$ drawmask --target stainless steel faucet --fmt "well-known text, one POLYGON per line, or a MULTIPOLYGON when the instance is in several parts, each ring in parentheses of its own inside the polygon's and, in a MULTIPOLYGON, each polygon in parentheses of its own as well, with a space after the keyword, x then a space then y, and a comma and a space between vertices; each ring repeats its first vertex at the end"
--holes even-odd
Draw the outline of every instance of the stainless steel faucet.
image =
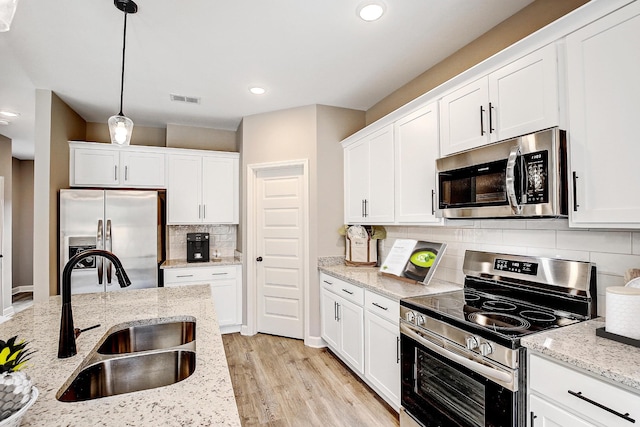
POLYGON ((63 271, 61 292, 62 298, 62 307, 60 333, 59 341, 58 358, 67 358, 73 356, 77 353, 76 344, 76 337, 77 335, 73 320, 71 301, 71 274, 74 266, 83 259, 90 256, 102 256, 112 261, 115 267, 115 273, 121 287, 128 287, 131 283, 118 257, 111 252, 100 249, 90 249, 81 252, 73 256, 66 264, 63 271))

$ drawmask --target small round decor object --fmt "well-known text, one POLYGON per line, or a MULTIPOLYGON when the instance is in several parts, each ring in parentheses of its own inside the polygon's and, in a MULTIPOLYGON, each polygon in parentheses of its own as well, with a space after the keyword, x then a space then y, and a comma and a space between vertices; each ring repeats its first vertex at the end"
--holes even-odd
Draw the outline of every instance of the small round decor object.
POLYGON ((432 266, 436 258, 436 254, 434 252, 427 250, 421 250, 412 254, 410 258, 411 263, 419 267, 428 268, 432 266))
POLYGON ((34 404, 37 399, 39 394, 38 389, 34 386, 32 386, 31 399, 19 410, 4 420, 0 421, 0 427, 19 427, 21 423, 22 419, 29 408, 34 404))
POLYGON ((640 288, 640 277, 636 277, 638 278, 635 278, 626 283, 625 287, 636 288, 640 288))

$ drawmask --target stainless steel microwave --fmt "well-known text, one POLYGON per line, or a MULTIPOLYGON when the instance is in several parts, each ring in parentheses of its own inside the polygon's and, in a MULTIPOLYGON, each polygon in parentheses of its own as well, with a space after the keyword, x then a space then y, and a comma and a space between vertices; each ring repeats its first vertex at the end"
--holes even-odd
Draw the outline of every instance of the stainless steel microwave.
POLYGON ((562 217, 568 215, 567 154, 566 132, 557 128, 552 128, 542 131, 470 150, 436 160, 438 183, 438 203, 437 216, 447 218, 501 218, 562 217))

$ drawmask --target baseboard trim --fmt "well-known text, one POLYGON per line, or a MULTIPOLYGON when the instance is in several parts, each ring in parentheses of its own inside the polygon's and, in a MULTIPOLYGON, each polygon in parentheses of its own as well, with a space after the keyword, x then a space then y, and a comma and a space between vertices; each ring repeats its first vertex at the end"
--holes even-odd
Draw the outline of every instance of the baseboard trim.
POLYGON ((230 325, 226 326, 221 326, 220 329, 220 333, 223 334, 236 333, 241 331, 241 325, 230 325))
POLYGON ((323 348, 327 346, 326 342, 320 337, 318 336, 309 336, 311 337, 307 337, 304 341, 305 346, 307 346, 313 348, 323 348))
POLYGON ((17 286, 12 288, 12 295, 15 295, 19 293, 30 292, 34 293, 34 286, 32 285, 24 285, 20 286, 17 286))
POLYGON ((251 333, 247 325, 242 325, 241 329, 240 331, 241 335, 246 336, 252 336, 256 334, 257 333, 251 333))

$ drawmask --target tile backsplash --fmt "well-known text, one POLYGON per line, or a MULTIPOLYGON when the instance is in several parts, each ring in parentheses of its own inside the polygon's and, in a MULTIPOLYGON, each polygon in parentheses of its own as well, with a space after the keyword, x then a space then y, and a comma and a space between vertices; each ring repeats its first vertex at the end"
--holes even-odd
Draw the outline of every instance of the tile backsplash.
POLYGON ((445 226, 386 226, 387 238, 380 243, 381 258, 383 261, 396 238, 404 238, 447 243, 447 249, 435 275, 438 278, 462 284, 464 279, 462 268, 464 254, 466 249, 514 254, 522 254, 594 262, 597 269, 598 301, 598 314, 605 315, 605 289, 610 286, 624 286, 624 272, 630 268, 640 268, 640 231, 612 231, 573 229, 568 227, 568 219, 512 220, 448 220, 445 226))
POLYGON ((221 257, 233 257, 235 254, 237 235, 237 225, 167 225, 167 233, 166 258, 175 260, 180 259, 186 259, 186 241, 187 233, 206 232, 210 233, 210 256, 213 256, 215 249, 220 252, 221 257))

